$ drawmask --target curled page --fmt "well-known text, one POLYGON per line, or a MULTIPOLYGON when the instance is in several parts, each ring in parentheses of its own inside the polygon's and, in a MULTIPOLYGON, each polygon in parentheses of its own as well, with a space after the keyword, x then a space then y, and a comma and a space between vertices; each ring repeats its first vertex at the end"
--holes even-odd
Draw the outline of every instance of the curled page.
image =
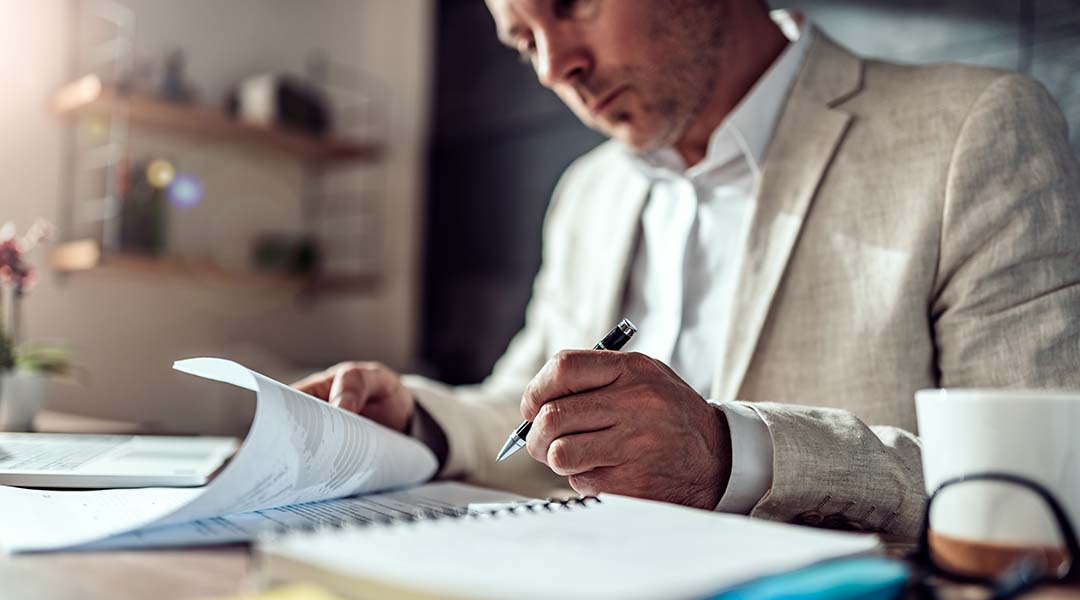
POLYGON ((232 460, 197 500, 168 517, 165 522, 174 523, 214 516, 347 496, 415 485, 432 478, 438 463, 429 449, 418 441, 381 426, 365 418, 329 405, 231 361, 211 358, 197 358, 175 362, 174 369, 256 391, 258 400, 253 424, 242 446, 232 460))
POLYGON ((201 488, 156 488, 85 491, 44 491, 0 486, 0 551, 11 552, 49 550, 86 544, 109 536, 146 527, 182 523, 205 518, 413 486, 433 477, 438 463, 430 450, 419 442, 359 416, 336 408, 226 359, 198 358, 179 361, 173 367, 183 372, 255 391, 257 402, 255 416, 245 440, 231 461, 210 483, 201 488))

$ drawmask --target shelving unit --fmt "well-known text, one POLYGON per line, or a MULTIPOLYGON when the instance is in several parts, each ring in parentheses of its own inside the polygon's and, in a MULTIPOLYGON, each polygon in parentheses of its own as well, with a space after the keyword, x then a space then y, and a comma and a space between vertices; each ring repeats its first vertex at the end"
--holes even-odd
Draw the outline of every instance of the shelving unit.
POLYGON ((54 272, 71 273, 93 269, 109 275, 145 277, 193 277, 202 281, 212 281, 242 289, 286 289, 305 294, 350 293, 367 293, 378 287, 378 277, 374 275, 343 276, 339 275, 317 275, 306 277, 232 270, 205 259, 187 259, 175 257, 154 257, 129 254, 115 254, 103 256, 99 245, 93 240, 80 240, 58 245, 50 255, 49 266, 54 272))
POLYGON ((123 93, 102 83, 96 75, 88 75, 64 87, 55 94, 50 103, 50 110, 57 116, 104 115, 123 110, 132 125, 155 127, 178 133, 222 141, 245 143, 253 146, 282 152, 308 164, 324 167, 359 162, 369 162, 379 159, 381 149, 376 143, 331 137, 317 137, 312 135, 252 125, 230 118, 221 111, 211 107, 170 103, 140 93, 123 93))
MULTIPOLYGON (((307 170, 317 175, 325 169, 378 161, 383 151, 377 143, 330 136, 318 137, 308 134, 264 127, 238 121, 211 107, 169 103, 145 94, 125 93, 106 85, 96 75, 88 75, 61 88, 49 101, 49 110, 59 118, 68 119, 89 115, 104 116, 122 115, 130 126, 149 127, 210 141, 246 144, 256 148, 282 153, 302 163, 307 170)), ((373 275, 314 275, 306 278, 226 269, 207 260, 190 260, 173 257, 156 257, 109 252, 99 240, 81 239, 62 243, 54 249, 49 263, 53 270, 62 274, 101 268, 116 271, 169 276, 185 274, 232 283, 241 288, 287 287, 300 289, 307 293, 363 293, 376 288, 378 278, 373 275)))
POLYGON ((310 56, 305 77, 321 90, 334 116, 337 135, 317 136, 302 132, 252 124, 231 118, 222 109, 206 105, 169 102, 145 91, 148 81, 139 77, 135 53, 136 12, 124 4, 113 0, 100 0, 75 4, 68 83, 48 100, 49 111, 69 125, 65 127, 61 175, 61 207, 58 217, 59 241, 49 258, 51 269, 63 278, 74 272, 98 272, 146 278, 188 277, 243 289, 281 289, 309 295, 328 293, 368 293, 378 285, 378 226, 341 229, 341 223, 372 222, 370 198, 373 180, 378 181, 378 171, 363 173, 363 184, 344 191, 327 189, 327 176, 340 170, 349 179, 348 169, 378 164, 384 153, 381 145, 372 139, 372 126, 381 121, 373 110, 388 107, 389 97, 379 94, 381 82, 317 53, 310 56), (133 143, 134 131, 158 134, 149 136, 160 141, 173 136, 202 144, 236 145, 261 153, 275 153, 300 167, 296 196, 300 210, 297 237, 313 240, 324 253, 321 268, 306 275, 263 273, 253 269, 223 267, 202 251, 189 257, 180 247, 150 246, 145 255, 124 246, 122 217, 133 151, 139 151, 142 143, 133 143), (101 135, 82 136, 81 123, 96 123, 101 135), (122 87, 106 82, 126 82, 122 87))

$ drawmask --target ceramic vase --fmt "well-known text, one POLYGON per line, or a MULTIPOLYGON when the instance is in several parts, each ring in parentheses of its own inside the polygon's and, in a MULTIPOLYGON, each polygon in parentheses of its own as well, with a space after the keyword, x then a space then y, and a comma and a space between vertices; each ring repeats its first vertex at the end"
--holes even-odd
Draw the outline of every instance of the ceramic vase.
POLYGON ((45 401, 47 377, 40 373, 16 369, 0 372, 0 431, 31 431, 34 418, 43 406, 45 401))

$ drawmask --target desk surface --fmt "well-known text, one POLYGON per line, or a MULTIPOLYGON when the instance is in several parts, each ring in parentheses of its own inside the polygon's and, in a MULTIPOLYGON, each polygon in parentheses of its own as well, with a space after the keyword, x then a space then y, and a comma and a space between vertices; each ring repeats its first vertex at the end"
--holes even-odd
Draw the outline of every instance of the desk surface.
POLYGON ((23 600, 55 600, 77 598, 85 600, 174 600, 215 597, 253 590, 253 580, 250 574, 248 552, 243 546, 215 549, 208 549, 70 553, 28 555, 0 558, 0 583, 4 597, 23 600))
MULTIPOLYGON (((182 600, 210 598, 253 591, 256 587, 246 546, 225 547, 176 550, 154 550, 43 554, 0 557, 0 587, 3 597, 24 600, 55 600, 75 598, 86 600, 182 600)), ((125 428, 114 422, 51 413, 39 415, 38 430, 100 432, 118 432, 125 428)), ((1045 589, 1028 597, 1049 600, 1080 597, 1080 588, 1066 589, 1045 589)), ((956 588, 948 596, 958 598, 979 597, 956 588)))
MULTIPOLYGON (((0 586, 4 591, 4 597, 25 600, 57 600, 75 598, 86 600, 178 600, 203 599, 255 591, 255 583, 247 549, 242 546, 217 549, 204 549, 51 554, 0 558, 0 586)), ((1038 600, 1080 599, 1080 589, 1044 589, 1026 597, 1038 600)), ((950 589, 947 598, 967 599, 981 597, 975 590, 950 589)))
MULTIPOLYGON (((254 584, 250 574, 248 549, 242 545, 216 548, 43 554, 0 557, 0 586, 4 598, 17 598, 21 600, 46 600, 78 598, 88 600, 127 600, 152 598, 161 600, 210 598, 253 590, 254 584)), ((154 424, 142 424, 80 416, 43 410, 34 421, 37 431, 130 434, 156 432, 154 424)))

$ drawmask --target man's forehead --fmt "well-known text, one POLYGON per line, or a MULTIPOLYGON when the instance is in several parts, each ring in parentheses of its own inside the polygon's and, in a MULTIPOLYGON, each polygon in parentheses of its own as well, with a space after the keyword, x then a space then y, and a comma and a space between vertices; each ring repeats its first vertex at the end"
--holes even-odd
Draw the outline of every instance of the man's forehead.
POLYGON ((493 17, 499 37, 504 41, 510 38, 525 26, 523 22, 526 17, 537 12, 545 0, 485 0, 489 11, 493 17))
POLYGON ((547 0, 484 0, 490 11, 497 17, 501 15, 515 14, 521 11, 534 11, 541 7, 547 0))

